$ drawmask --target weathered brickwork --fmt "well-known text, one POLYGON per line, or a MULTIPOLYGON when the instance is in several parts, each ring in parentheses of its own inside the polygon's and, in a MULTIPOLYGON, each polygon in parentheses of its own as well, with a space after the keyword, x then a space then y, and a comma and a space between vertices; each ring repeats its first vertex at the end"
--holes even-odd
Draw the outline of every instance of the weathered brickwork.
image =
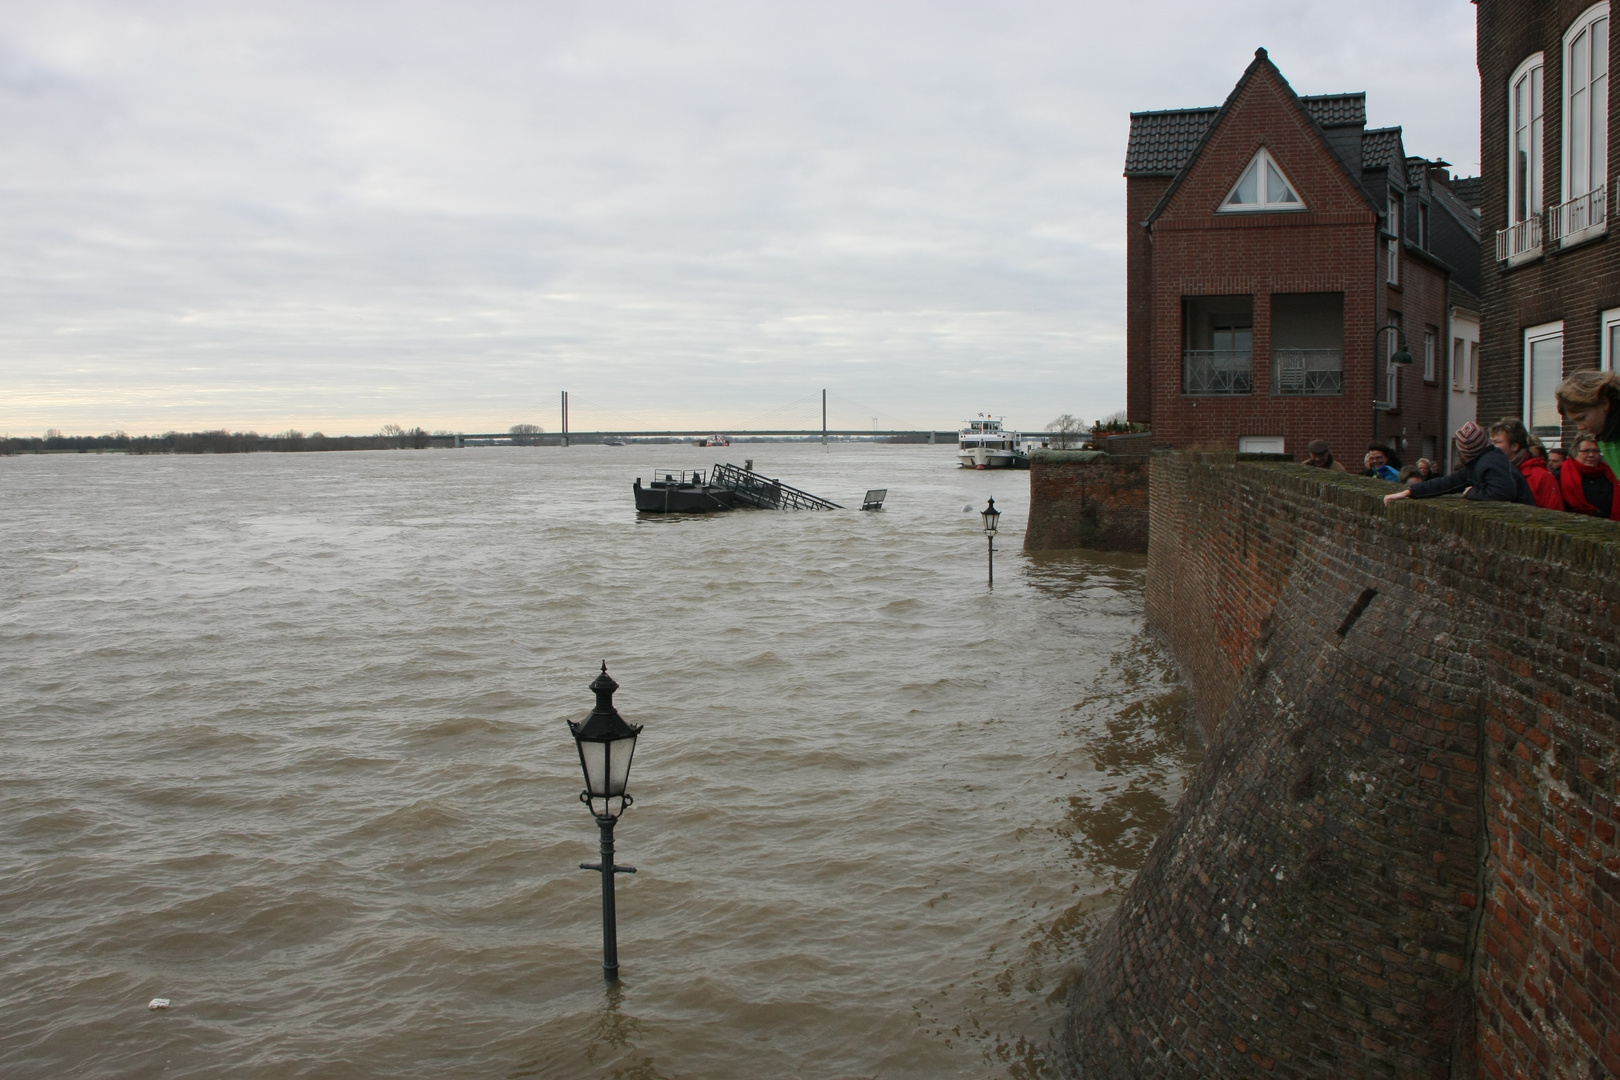
POLYGON ((1030 476, 1031 498, 1024 550, 1081 549, 1146 552, 1148 544, 1149 459, 1147 455, 1119 455, 1088 452, 1036 450, 1032 455, 1030 476))
POLYGON ((1613 836, 1620 777, 1620 531, 1606 523, 1520 507, 1441 500, 1382 506, 1387 484, 1298 466, 1237 463, 1231 455, 1157 454, 1151 472, 1148 619, 1168 637, 1191 685, 1210 751, 1100 941, 1072 999, 1068 1065, 1083 1077, 1571 1077, 1620 1075, 1620 853, 1613 836))

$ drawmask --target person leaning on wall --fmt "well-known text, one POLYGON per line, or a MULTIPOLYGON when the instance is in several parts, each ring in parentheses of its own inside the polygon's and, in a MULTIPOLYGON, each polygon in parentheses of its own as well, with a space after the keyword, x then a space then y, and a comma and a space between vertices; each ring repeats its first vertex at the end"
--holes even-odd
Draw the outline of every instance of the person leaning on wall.
POLYGON ((1556 398, 1561 415, 1581 432, 1597 439, 1601 455, 1612 471, 1620 472, 1620 375, 1613 371, 1580 371, 1569 376, 1557 387, 1556 398))
POLYGON ((1384 446, 1376 444, 1370 446, 1364 458, 1364 469, 1360 475, 1379 478, 1392 482, 1398 481, 1399 473, 1396 467, 1391 465, 1389 453, 1384 446))
POLYGON ((1620 520, 1620 484, 1614 471, 1603 458, 1598 440, 1590 434, 1580 434, 1572 442, 1572 454, 1562 467, 1561 481, 1564 505, 1571 512, 1612 520, 1620 520))
POLYGON ((1468 421, 1456 433, 1455 440, 1460 467, 1449 474, 1392 493, 1383 497, 1386 505, 1403 498, 1429 498, 1461 491, 1465 498, 1476 501, 1506 501, 1535 506, 1535 500, 1527 481, 1497 446, 1493 445, 1484 428, 1474 421, 1468 421))
POLYGON ((1531 489, 1536 505, 1542 508, 1563 511, 1565 507, 1558 480, 1549 472, 1545 460, 1531 453, 1532 439, 1523 423, 1517 417, 1504 417, 1488 429, 1491 441, 1524 476, 1531 489))
POLYGON ((1345 467, 1333 457, 1329 444, 1324 440, 1318 439, 1311 442, 1308 446, 1310 457, 1304 464, 1334 471, 1345 472, 1345 467))

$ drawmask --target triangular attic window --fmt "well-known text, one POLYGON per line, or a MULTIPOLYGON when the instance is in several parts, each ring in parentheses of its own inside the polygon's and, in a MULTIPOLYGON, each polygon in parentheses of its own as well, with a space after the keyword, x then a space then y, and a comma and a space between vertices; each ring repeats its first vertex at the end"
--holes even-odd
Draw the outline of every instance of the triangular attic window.
POLYGON ((1305 206, 1291 185, 1263 147, 1255 155, 1218 209, 1222 212, 1240 212, 1290 210, 1304 210, 1305 206))

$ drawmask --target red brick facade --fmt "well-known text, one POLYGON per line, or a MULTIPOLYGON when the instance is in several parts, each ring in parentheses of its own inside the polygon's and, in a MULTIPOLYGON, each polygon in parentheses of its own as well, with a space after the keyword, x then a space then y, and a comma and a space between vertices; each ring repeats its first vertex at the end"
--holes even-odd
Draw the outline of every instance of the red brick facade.
MULTIPOLYGON (((1127 328, 1129 414, 1134 421, 1152 423, 1155 444, 1235 450, 1243 436, 1281 436, 1286 452, 1302 457, 1310 440, 1324 437, 1342 462, 1357 466, 1369 441, 1391 441, 1407 462, 1444 446, 1448 267, 1407 240, 1401 247, 1398 286, 1386 285, 1385 182, 1406 193, 1410 186, 1397 132, 1382 133, 1395 148, 1383 171, 1361 168, 1361 126, 1336 145, 1261 50, 1182 167, 1167 177, 1163 159, 1145 165, 1135 146, 1128 164, 1127 328), (1342 293, 1342 393, 1317 396, 1275 394, 1272 381, 1272 298, 1289 293, 1342 293), (1196 395, 1184 383, 1185 297, 1252 296, 1252 388, 1249 393, 1196 395), (1233 213, 1217 211, 1259 149, 1265 149, 1297 192, 1305 210, 1233 213), (1374 408, 1383 395, 1387 353, 1379 329, 1398 311, 1413 365, 1399 369, 1398 409, 1374 408), (1424 328, 1432 328, 1437 342, 1433 380, 1423 379, 1424 328)), ((1135 114, 1133 141, 1140 123, 1172 114, 1135 114)))
MULTIPOLYGON (((1567 247, 1543 233, 1545 238, 1534 253, 1511 266, 1488 247, 1484 254, 1478 413, 1482 421, 1525 414, 1525 329, 1563 321, 1562 364, 1564 374, 1601 366, 1601 319, 1603 311, 1620 307, 1620 248, 1608 232, 1598 231, 1567 247)), ((1482 227, 1488 244, 1508 225, 1509 80, 1522 63, 1539 51, 1543 57, 1542 193, 1544 206, 1555 214, 1563 194, 1563 49, 1565 32, 1593 6, 1586 0, 1479 0, 1477 19, 1478 64, 1481 76, 1482 227)), ((1607 138, 1609 177, 1614 175, 1616 143, 1612 118, 1607 138)), ((1610 77, 1608 116, 1616 116, 1616 94, 1610 77)), ((1609 51, 1610 71, 1618 61, 1612 33, 1609 51)))

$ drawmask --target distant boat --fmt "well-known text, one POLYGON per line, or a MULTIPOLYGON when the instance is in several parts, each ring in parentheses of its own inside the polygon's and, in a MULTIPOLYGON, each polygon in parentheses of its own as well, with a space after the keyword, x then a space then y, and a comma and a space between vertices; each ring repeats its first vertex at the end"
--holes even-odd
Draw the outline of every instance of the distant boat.
POLYGON ((721 434, 716 434, 708 438, 700 441, 699 445, 705 447, 728 447, 731 445, 729 437, 721 434))
POLYGON ((601 445, 610 446, 624 446, 628 444, 623 437, 615 436, 606 436, 601 441, 601 445))
POLYGON ((959 434, 959 463, 961 467, 977 469, 1004 468, 1029 468, 1029 455, 1024 436, 1018 432, 1005 429, 1004 418, 995 418, 981 413, 977 419, 966 421, 959 434))

